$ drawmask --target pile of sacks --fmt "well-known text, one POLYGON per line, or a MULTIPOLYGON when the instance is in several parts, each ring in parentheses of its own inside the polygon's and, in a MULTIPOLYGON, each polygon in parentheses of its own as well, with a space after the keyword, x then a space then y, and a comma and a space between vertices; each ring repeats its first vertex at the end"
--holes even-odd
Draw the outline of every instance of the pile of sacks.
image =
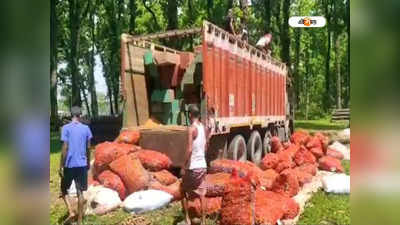
POLYGON ((294 201, 292 197, 298 194, 303 185, 311 181, 316 174, 318 169, 342 173, 344 169, 340 163, 344 156, 340 152, 328 147, 329 139, 321 133, 316 133, 312 135, 305 131, 297 131, 291 137, 290 142, 282 143, 278 137, 273 137, 271 145, 272 152, 267 154, 261 162, 259 167, 250 162, 242 162, 223 159, 214 160, 211 164, 206 179, 208 201, 215 206, 210 207, 221 214, 220 225, 249 224, 276 224, 278 220, 291 219, 295 218, 299 212, 299 205, 294 201), (221 205, 213 199, 221 197, 221 205), (219 210, 215 209, 220 206, 219 210))
POLYGON ((95 147, 94 158, 94 163, 89 178, 89 186, 96 186, 100 185, 106 188, 112 189, 118 193, 120 200, 123 200, 133 193, 144 190, 152 189, 153 190, 160 190, 168 193, 172 196, 172 200, 179 200, 182 198, 180 188, 181 181, 169 171, 172 163, 168 156, 157 151, 142 149, 137 145, 140 137, 139 131, 132 131, 129 130, 121 132, 118 138, 113 142, 106 142, 99 144, 95 147))

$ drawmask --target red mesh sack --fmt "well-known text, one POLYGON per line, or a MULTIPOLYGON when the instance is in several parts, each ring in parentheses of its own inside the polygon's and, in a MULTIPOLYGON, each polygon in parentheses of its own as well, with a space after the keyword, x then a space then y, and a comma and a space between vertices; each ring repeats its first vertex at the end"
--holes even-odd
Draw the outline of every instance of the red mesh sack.
POLYGON ((318 164, 304 164, 296 168, 299 169, 297 170, 313 175, 311 176, 315 176, 317 172, 318 164))
POLYGON ((96 180, 94 179, 93 175, 89 174, 88 175, 88 186, 97 186, 101 184, 96 180))
POLYGON ((137 150, 138 148, 139 147, 133 145, 127 144, 123 144, 112 142, 103 142, 105 143, 98 144, 95 148, 95 153, 94 157, 95 159, 94 163, 95 169, 97 174, 101 173, 103 170, 107 169, 108 164, 122 156, 126 155, 137 150))
POLYGON ((274 169, 277 165, 279 160, 278 156, 274 153, 269 153, 265 155, 265 156, 262 160, 260 164, 260 168, 264 170, 270 169, 274 169))
POLYGON ((276 179, 272 187, 272 191, 282 194, 289 197, 293 197, 295 195, 299 192, 299 184, 295 171, 292 169, 287 169, 283 171, 282 171, 278 177, 276 179))
POLYGON ((319 169, 327 171, 336 172, 340 172, 340 173, 344 172, 344 169, 342 165, 341 166, 341 161, 333 157, 329 156, 325 156, 319 159, 319 169))
POLYGON ((181 181, 179 180, 172 184, 167 186, 162 184, 156 180, 152 180, 149 185, 149 189, 159 190, 164 191, 172 195, 173 197, 173 201, 177 201, 182 200, 181 183, 181 181))
POLYGON ((217 173, 213 174, 207 174, 205 178, 204 183, 207 189, 206 196, 209 197, 216 197, 223 196, 224 192, 225 185, 229 180, 231 175, 227 173, 217 173))
MULTIPOLYGON (((206 196, 204 204, 206 205, 204 207, 205 211, 205 215, 210 215, 218 213, 221 208, 221 205, 222 197, 218 197, 208 198, 206 196)), ((188 212, 191 218, 192 217, 201 217, 201 209, 200 198, 195 198, 193 199, 188 201, 188 212)))
POLYGON ((307 143, 306 145, 307 149, 316 148, 321 148, 322 150, 322 145, 321 140, 317 137, 313 136, 315 137, 311 137, 307 143))
POLYGON ((292 144, 288 146, 288 148, 283 151, 285 153, 281 153, 279 154, 284 154, 285 156, 285 154, 292 158, 293 158, 300 148, 300 146, 298 145, 292 144))
POLYGON ((298 203, 293 199, 291 198, 286 198, 285 196, 284 201, 284 214, 282 218, 283 219, 294 219, 299 213, 300 208, 298 203))
POLYGON ((133 157, 137 157, 141 162, 144 167, 148 170, 156 172, 164 169, 168 170, 171 166, 172 162, 168 156, 160 152, 155 151, 151 150, 140 150, 132 154, 133 157))
POLYGON ((126 195, 126 189, 122 181, 118 175, 108 170, 104 170, 98 177, 98 178, 100 182, 104 187, 112 189, 118 192, 121 199, 121 200, 125 199, 126 195))
POLYGON ((327 148, 329 144, 329 137, 326 136, 320 132, 316 132, 314 135, 314 137, 316 137, 320 140, 323 151, 326 152, 327 148))
POLYGON ((296 175, 300 186, 302 186, 307 183, 311 182, 313 175, 312 175, 309 173, 305 172, 301 170, 298 167, 294 169, 294 171, 296 175))
POLYGON ((137 130, 125 130, 121 132, 120 133, 118 137, 117 137, 116 141, 120 143, 135 144, 137 144, 140 138, 140 132, 137 130))
POLYGON ((322 147, 320 148, 312 148, 309 150, 316 158, 317 159, 318 159, 323 156, 324 156, 324 152, 322 148, 322 147))
POLYGON ((255 195, 254 190, 251 183, 249 179, 241 178, 238 175, 236 170, 232 170, 232 175, 229 181, 225 187, 225 191, 222 200, 221 204, 220 217, 220 225, 250 225, 254 224, 255 199, 255 195))
POLYGON ((158 172, 152 172, 150 173, 153 179, 157 180, 158 181, 162 184, 165 185, 169 185, 174 183, 179 179, 176 177, 171 173, 167 170, 162 170, 158 172))
POLYGON ((278 220, 282 218, 284 214, 284 202, 280 199, 278 200, 270 197, 276 193, 259 190, 257 190, 255 194, 255 208, 256 224, 276 224, 278 220))
POLYGON ((279 151, 279 150, 283 148, 282 144, 279 138, 280 137, 275 136, 271 138, 271 152, 275 153, 279 151))
POLYGON ((286 149, 291 145, 289 141, 282 143, 283 148, 286 149))
POLYGON ((291 142, 295 144, 302 145, 306 144, 308 141, 310 137, 308 132, 303 130, 299 130, 294 132, 291 137, 291 142))
POLYGON ((129 194, 141 190, 146 189, 149 183, 150 177, 148 173, 144 168, 139 160, 134 158, 129 155, 125 155, 112 162, 109 166, 114 173, 118 174, 128 190, 127 194, 129 194))
POLYGON ((272 169, 268 169, 268 170, 263 171, 260 177, 259 176, 260 184, 261 186, 266 188, 266 189, 270 190, 276 179, 279 175, 276 171, 272 169))
POLYGON ((299 211, 299 206, 292 198, 270 191, 258 191, 256 192, 259 196, 255 200, 258 201, 262 200, 266 202, 268 202, 268 200, 272 202, 276 205, 278 204, 283 212, 283 216, 279 219, 292 219, 296 217, 298 215, 299 211))
POLYGON ((336 150, 328 148, 326 152, 326 155, 329 156, 336 158, 340 160, 342 160, 344 157, 344 155, 340 152, 336 150))
POLYGON ((246 161, 247 162, 242 162, 233 160, 223 159, 218 159, 211 162, 209 172, 212 173, 220 173, 218 172, 227 173, 231 173, 235 169, 238 173, 239 176, 242 177, 246 176, 251 172, 254 177, 255 177, 261 173, 263 171, 258 167, 254 164, 254 163, 246 161))
MULTIPOLYGON (((290 168, 294 167, 296 164, 293 162, 292 155, 293 150, 284 150, 286 151, 279 152, 277 155, 279 160, 277 166, 275 167, 275 171, 279 173, 284 170, 290 168)), ((291 148, 295 150, 295 148, 289 147, 291 148)))
POLYGON ((294 157, 294 160, 297 165, 300 166, 307 163, 312 163, 310 164, 316 163, 316 159, 314 155, 305 148, 302 146, 299 151, 298 150, 294 157))

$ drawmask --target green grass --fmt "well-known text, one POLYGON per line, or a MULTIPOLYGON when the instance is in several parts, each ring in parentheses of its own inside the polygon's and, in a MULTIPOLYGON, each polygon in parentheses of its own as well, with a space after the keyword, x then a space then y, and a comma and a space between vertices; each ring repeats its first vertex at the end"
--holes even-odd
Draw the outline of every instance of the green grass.
MULTIPOLYGON (((320 189, 306 204, 305 209, 298 222, 298 225, 315 225, 319 224, 330 225, 345 225, 350 224, 350 195, 342 195, 327 193, 320 189)), ((350 174, 350 161, 344 159, 342 162, 346 174, 350 174)))
MULTIPOLYGON (((310 200, 306 205, 305 210, 301 216, 298 224, 306 225, 327 224, 350 224, 350 206, 349 195, 341 195, 329 194, 319 190, 310 200)), ((102 216, 87 216, 83 219, 85 224, 119 224, 126 219, 131 218, 141 217, 155 225, 171 225, 183 220, 183 216, 179 202, 171 204, 163 209, 136 216, 131 215, 125 212, 121 209, 102 216)), ((57 198, 59 191, 60 181, 57 172, 59 165, 61 145, 58 133, 51 133, 50 177, 50 191, 51 195, 50 216, 50 224, 60 224, 67 214, 67 210, 62 200, 57 198)), ((333 130, 344 129, 349 125, 342 123, 333 124, 326 120, 319 120, 317 121, 295 121, 296 128, 319 130, 324 129, 333 130)), ((350 161, 342 161, 346 174, 350 174, 350 161)), ((209 218, 207 224, 212 225, 216 225, 218 220, 215 218, 209 218)))
MULTIPOLYGON (((92 215, 84 217, 84 224, 97 225, 106 225, 118 224, 127 219, 141 217, 145 220, 150 222, 155 225, 170 225, 175 224, 183 220, 184 216, 182 212, 180 202, 176 202, 162 209, 139 215, 131 215, 121 209, 112 212, 102 216, 92 215)), ((50 208, 50 224, 62 224, 62 221, 67 217, 67 209, 62 200, 58 197, 60 188, 60 179, 58 175, 59 163, 60 162, 61 146, 60 138, 58 133, 51 133, 51 137, 50 141, 51 147, 50 152, 50 195, 51 199, 50 208)), ((207 218, 207 225, 216 225, 216 218, 207 218)))
POLYGON ((320 120, 296 120, 294 121, 294 125, 295 129, 299 129, 316 130, 340 130, 349 127, 349 123, 345 121, 335 122, 331 122, 327 119, 324 119, 320 120))

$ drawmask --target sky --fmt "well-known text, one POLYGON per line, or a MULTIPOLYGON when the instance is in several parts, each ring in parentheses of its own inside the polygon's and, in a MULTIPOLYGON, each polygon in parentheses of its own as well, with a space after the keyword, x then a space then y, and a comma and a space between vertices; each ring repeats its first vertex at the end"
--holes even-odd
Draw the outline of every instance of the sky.
MULTIPOLYGON (((105 95, 107 94, 107 88, 103 74, 103 69, 99 55, 95 55, 95 61, 94 74, 96 91, 97 93, 101 93, 105 95)), ((58 70, 60 70, 66 68, 67 64, 68 63, 63 62, 58 65, 58 70)), ((60 91, 58 91, 58 99, 60 99, 61 98, 60 91)), ((60 84, 59 87, 61 90, 60 84)))

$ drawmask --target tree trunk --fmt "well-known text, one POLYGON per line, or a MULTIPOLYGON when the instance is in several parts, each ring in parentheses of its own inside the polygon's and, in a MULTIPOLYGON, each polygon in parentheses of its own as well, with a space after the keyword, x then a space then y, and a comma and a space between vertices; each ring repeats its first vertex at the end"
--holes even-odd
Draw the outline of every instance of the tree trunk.
POLYGON ((311 47, 310 44, 307 47, 306 45, 305 54, 305 66, 306 70, 305 79, 306 104, 305 106, 306 108, 306 118, 304 119, 308 120, 309 118, 309 97, 310 93, 309 88, 310 90, 309 85, 310 87, 309 81, 311 72, 310 69, 310 59, 309 48, 311 47))
POLYGON ((51 48, 50 55, 51 53, 50 60, 50 100, 51 108, 50 117, 52 121, 56 121, 58 118, 58 114, 57 93, 57 65, 58 61, 57 56, 57 25, 56 4, 56 0, 51 0, 51 48))
POLYGON ((90 21, 91 19, 91 27, 92 45, 92 49, 90 55, 90 62, 89 73, 88 82, 89 90, 91 98, 91 106, 92 114, 93 118, 98 116, 98 108, 97 95, 96 91, 94 75, 95 59, 95 24, 94 17, 95 9, 95 5, 93 5, 91 16, 90 21))
POLYGON ((281 18, 280 19, 281 13, 281 11, 282 1, 275 1, 274 14, 276 21, 276 30, 274 27, 271 29, 274 35, 272 41, 275 42, 276 45, 279 46, 281 42, 280 37, 281 36, 280 33, 282 29, 281 18))
POLYGON ((271 0, 264 0, 265 23, 265 28, 264 33, 270 32, 271 34, 272 32, 272 31, 270 27, 271 15, 271 0))
POLYGON ((207 17, 211 22, 215 22, 214 21, 211 14, 211 10, 213 7, 213 0, 207 0, 207 17))
POLYGON ((294 76, 294 80, 293 84, 295 92, 295 110, 297 107, 297 103, 299 102, 300 88, 300 76, 299 72, 300 58, 300 47, 301 33, 301 29, 297 29, 295 32, 295 54, 296 60, 294 76))
POLYGON ((282 8, 283 14, 282 29, 280 33, 281 43, 282 48, 281 53, 281 57, 284 63, 287 63, 288 68, 289 72, 291 69, 290 50, 290 46, 289 27, 288 22, 290 14, 289 7, 290 9, 290 0, 284 0, 283 5, 283 10, 282 8))
POLYGON ((90 118, 92 114, 91 113, 91 112, 87 96, 85 89, 85 85, 82 83, 81 82, 80 87, 84 101, 87 111, 87 114, 90 118))
POLYGON ((336 35, 335 50, 335 61, 337 77, 336 82, 337 95, 336 96, 336 104, 338 109, 340 109, 342 108, 341 99, 341 74, 340 67, 341 69, 340 62, 340 38, 339 34, 336 35))
POLYGON ((71 90, 71 106, 81 106, 82 102, 80 93, 79 82, 80 76, 78 64, 78 52, 80 41, 80 33, 81 23, 83 19, 86 15, 88 11, 89 5, 89 1, 87 2, 85 11, 82 12, 80 7, 81 3, 79 0, 69 0, 69 18, 70 40, 70 44, 69 61, 68 65, 70 69, 71 75, 71 81, 72 85, 71 90))
POLYGON ((80 91, 78 81, 79 83, 79 75, 78 60, 77 51, 79 47, 79 30, 80 22, 79 20, 80 8, 78 0, 69 0, 69 18, 70 40, 70 45, 69 64, 71 75, 71 81, 72 85, 71 90, 71 106, 81 106, 82 102, 81 101, 80 91))
POLYGON ((129 27, 130 33, 134 34, 135 33, 136 23, 135 25, 136 13, 137 8, 136 1, 134 0, 130 0, 129 2, 130 16, 130 20, 129 27))
POLYGON ((330 106, 330 65, 331 45, 331 31, 330 20, 331 16, 329 8, 330 1, 326 0, 325 3, 325 12, 327 23, 327 48, 325 66, 325 84, 324 103, 324 107, 325 111, 329 110, 330 106))
MULTIPOLYGON (((177 1, 175 0, 168 0, 167 5, 166 11, 167 17, 167 30, 173 30, 178 28, 178 22, 177 5, 177 1)), ((172 38, 168 41, 168 45, 173 48, 177 48, 178 42, 177 43, 178 39, 176 38, 172 38)))
POLYGON ((113 115, 114 115, 113 104, 112 96, 110 76, 109 73, 110 71, 106 62, 104 58, 105 57, 107 57, 103 55, 100 55, 100 59, 103 66, 104 75, 105 83, 106 81, 107 91, 107 96, 109 100, 110 114, 113 115))
POLYGON ((346 73, 347 77, 346 88, 347 92, 346 96, 345 107, 347 108, 349 107, 350 95, 350 0, 347 0, 346 5, 346 15, 347 41, 347 68, 346 73))

